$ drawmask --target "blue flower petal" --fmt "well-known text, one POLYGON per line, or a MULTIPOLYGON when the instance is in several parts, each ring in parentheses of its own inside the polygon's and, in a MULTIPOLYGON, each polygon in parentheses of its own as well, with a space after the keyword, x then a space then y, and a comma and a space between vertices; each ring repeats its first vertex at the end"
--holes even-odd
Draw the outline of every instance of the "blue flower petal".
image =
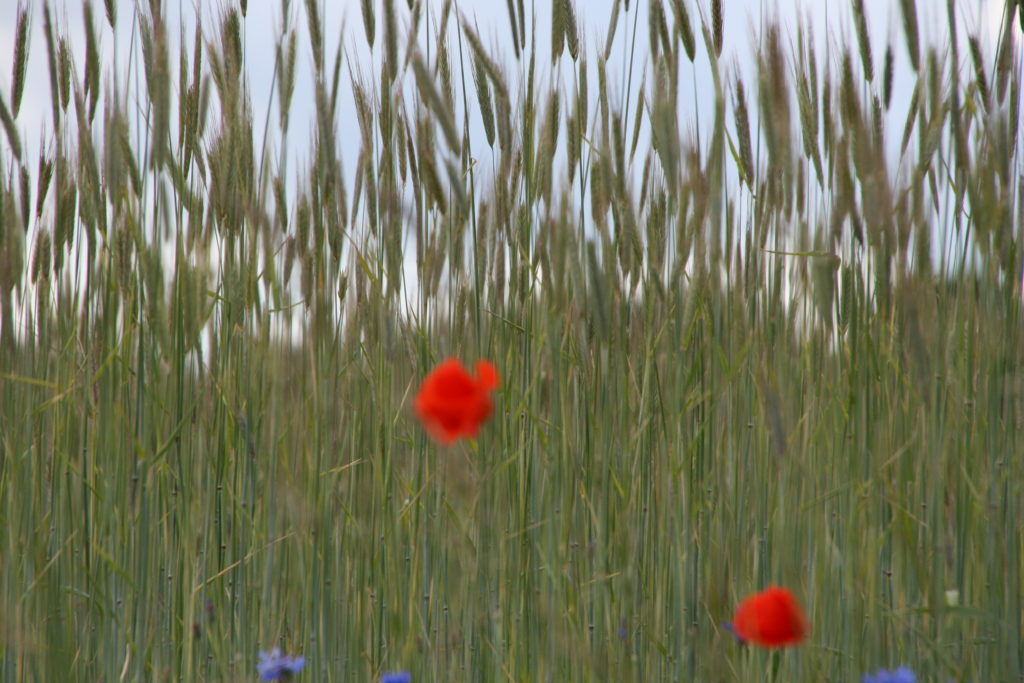
POLYGON ((864 675, 862 679, 863 683, 916 683, 916 675, 908 668, 902 666, 892 671, 881 669, 873 675, 864 675))

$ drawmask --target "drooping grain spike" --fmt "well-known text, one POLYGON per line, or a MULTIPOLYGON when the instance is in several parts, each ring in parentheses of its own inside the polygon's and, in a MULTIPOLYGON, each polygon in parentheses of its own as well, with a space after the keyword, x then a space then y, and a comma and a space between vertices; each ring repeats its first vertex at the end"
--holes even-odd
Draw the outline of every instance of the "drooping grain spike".
POLYGON ((428 107, 435 115, 445 136, 446 141, 451 149, 457 149, 459 145, 458 133, 456 129, 452 112, 449 106, 437 91, 434 79, 430 73, 421 56, 417 52, 412 63, 417 86, 428 107))
POLYGON ((490 89, 486 75, 479 59, 474 57, 472 63, 476 90, 486 137, 490 147, 493 147, 495 139, 495 132, 494 109, 492 101, 490 89))
POLYGON ((29 13, 27 7, 19 7, 15 36, 15 47, 13 61, 12 86, 12 116, 17 117, 21 104, 25 83, 26 66, 28 57, 29 39, 29 13))
POLYGON ((91 2, 87 1, 83 5, 83 18, 86 37, 86 49, 84 83, 84 91, 89 97, 89 119, 91 122, 95 114, 100 92, 100 71, 98 46, 93 19, 91 2))
POLYGON ((860 113, 859 98, 857 94, 856 83, 853 73, 852 60, 848 51, 843 54, 842 69, 841 98, 841 115, 847 128, 854 129, 859 128, 860 113))
POLYGON ((51 240, 49 230, 42 230, 37 234, 31 269, 30 279, 33 284, 37 284, 41 280, 49 280, 51 253, 51 240))
POLYGON ((722 0, 712 0, 711 11, 713 39, 716 56, 720 57, 723 45, 724 33, 724 22, 722 4, 722 0))
MULTIPOLYGON (((167 49, 168 45, 165 24, 162 16, 158 12, 143 19, 144 68, 149 99, 152 109, 151 124, 152 148, 152 164, 155 169, 162 164, 169 140, 170 120, 170 87, 168 83, 170 72, 167 49)), ((224 36, 225 44, 230 41, 232 17, 235 22, 237 31, 237 15, 232 9, 224 25, 226 30, 224 36)), ((240 62, 233 73, 236 78, 241 66, 240 62)), ((236 51, 240 54, 240 37, 236 51)), ((224 45, 224 51, 228 52, 228 45, 224 45)), ((234 49, 230 57, 236 58, 234 49)))
POLYGON ((555 64, 564 50, 565 36, 564 29, 563 8, 563 4, 561 0, 552 0, 551 5, 551 50, 552 64, 555 64))
POLYGON ((917 72, 919 69, 919 53, 920 55, 918 25, 917 18, 915 0, 900 0, 900 6, 903 22, 905 37, 909 56, 912 68, 917 72))
POLYGON ((644 119, 645 110, 644 106, 645 98, 645 82, 641 82, 637 96, 636 110, 634 116, 634 125, 629 157, 631 162, 634 159, 638 144, 640 135, 641 125, 644 119))
POLYGON ((72 59, 69 44, 64 38, 60 38, 58 44, 59 85, 59 89, 62 109, 66 111, 71 102, 72 97, 71 92, 71 85, 72 59))
POLYGON ((518 12, 519 21, 518 19, 520 46, 520 51, 525 52, 527 36, 527 26, 524 0, 517 0, 518 12))
POLYGON ((920 81, 915 86, 912 94, 901 143, 901 155, 905 154, 913 129, 917 117, 919 105, 921 88, 920 81))
POLYGON ((887 46, 885 58, 883 77, 883 100, 886 111, 889 109, 891 99, 893 82, 894 60, 893 54, 891 46, 887 46))
MULTIPOLYGON (((323 34, 319 11, 315 0, 306 0, 305 5, 308 33, 312 51, 316 73, 322 73, 324 66, 323 34)), ((372 14, 372 6, 370 10, 372 14)))
POLYGON ((0 123, 2 123, 9 145, 16 159, 21 161, 21 143, 19 134, 14 120, 2 94, 0 94, 0 123))
MULTIPOLYGON (((27 232, 29 225, 32 207, 31 196, 31 181, 28 169, 25 164, 21 164, 19 182, 20 188, 20 204, 22 223, 22 230, 27 232)), ((0 245, 4 241, 0 238, 0 245)))
POLYGON ((797 86, 797 96, 804 150, 806 155, 810 157, 815 169, 817 179, 819 183, 823 183, 823 176, 818 145, 818 138, 817 117, 814 102, 816 98, 812 96, 806 74, 807 69, 802 69, 796 74, 797 86))
POLYGON ((959 64, 959 37, 958 24, 956 15, 957 9, 955 0, 947 0, 946 8, 947 12, 948 37, 950 45, 950 52, 953 64, 959 64))
POLYGON ((666 32, 666 22, 663 5, 660 0, 649 0, 648 19, 649 45, 649 49, 652 55, 653 59, 657 60, 660 54, 660 49, 662 45, 661 35, 666 32))
POLYGON ((281 76, 278 82, 278 94, 279 124, 282 131, 288 130, 289 125, 291 104, 295 88, 295 69, 297 53, 297 38, 296 33, 293 29, 288 32, 288 44, 286 53, 282 54, 282 43, 278 44, 278 61, 281 66, 281 76))
POLYGON ((734 115, 739 145, 740 160, 743 167, 741 171, 744 179, 752 190, 753 188, 754 172, 749 119, 744 87, 742 79, 737 77, 734 107, 734 115))
POLYGON ((388 80, 393 82, 397 76, 398 70, 398 42, 399 38, 397 29, 394 2, 394 0, 384 0, 383 4, 384 18, 384 34, 386 61, 385 66, 388 80))
MULTIPOLYGON (((1012 8, 1008 2, 1003 22, 1003 32, 1000 37, 996 67, 996 100, 1000 105, 1004 103, 1010 76, 1013 67, 1015 44, 1013 28, 1013 15, 1012 8)), ((1024 24, 1022 24, 1022 30, 1024 30, 1024 24)))
MULTIPOLYGON (((368 45, 372 48, 374 44, 376 31, 375 22, 374 0, 361 0, 361 5, 362 17, 367 41, 368 45)), ((307 6, 313 1, 307 0, 307 6)))
POLYGON ((44 24, 44 34, 46 41, 51 94, 51 109, 55 135, 60 131, 60 93, 59 86, 57 49, 49 3, 44 4, 43 14, 44 24))
POLYGON ((975 82, 982 105, 986 112, 990 109, 990 100, 989 91, 982 54, 978 40, 976 36, 972 35, 968 37, 968 44, 975 73, 975 82))
POLYGON ((695 58, 696 43, 690 19, 686 8, 684 4, 686 0, 672 0, 675 17, 675 32, 682 42, 688 58, 692 63, 695 58))
POLYGON ((621 3, 616 0, 612 4, 612 13, 607 29, 603 54, 605 59, 609 59, 616 32, 619 19, 621 3))
POLYGON ((520 58, 519 31, 517 23, 516 11, 512 0, 506 0, 507 10, 512 38, 514 53, 517 60, 520 58))
POLYGON ((579 56, 579 31, 577 23, 573 0, 559 0, 563 5, 561 14, 564 24, 563 31, 565 39, 566 47, 573 61, 577 60, 579 56))
POLYGON ((869 83, 873 81, 874 74, 872 53, 868 31, 868 23, 863 0, 852 0, 852 11, 856 27, 856 31, 864 74, 866 79, 869 83))

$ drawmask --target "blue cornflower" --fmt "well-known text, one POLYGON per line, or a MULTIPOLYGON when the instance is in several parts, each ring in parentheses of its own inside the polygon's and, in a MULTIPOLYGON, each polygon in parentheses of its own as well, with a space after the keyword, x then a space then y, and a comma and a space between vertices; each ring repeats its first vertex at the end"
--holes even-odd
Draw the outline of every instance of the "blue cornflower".
POLYGON ((279 648, 274 648, 270 653, 260 652, 257 667, 257 671, 261 679, 266 681, 275 680, 288 680, 292 674, 300 673, 305 663, 305 658, 301 656, 297 657, 282 655, 279 648))
POLYGON ((412 679, 411 672, 403 671, 399 672, 384 673, 381 678, 381 683, 411 683, 412 679))
POLYGON ((900 667, 891 671, 881 669, 873 675, 864 675, 862 679, 863 683, 916 683, 916 675, 908 668, 904 667, 900 667))

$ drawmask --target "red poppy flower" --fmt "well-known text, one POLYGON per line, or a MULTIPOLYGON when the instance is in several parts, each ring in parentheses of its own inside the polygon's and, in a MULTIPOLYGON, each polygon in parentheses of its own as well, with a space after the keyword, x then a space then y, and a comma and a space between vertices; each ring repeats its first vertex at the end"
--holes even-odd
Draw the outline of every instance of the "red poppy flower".
POLYGON ((436 367, 424 380, 414 404, 415 411, 424 426, 433 437, 444 444, 450 444, 462 437, 475 437, 480 424, 488 418, 494 408, 490 392, 500 384, 495 366, 486 361, 479 361, 476 365, 476 377, 471 376, 458 359, 448 359, 436 367))
POLYGON ((737 608, 734 619, 733 630, 742 641, 768 648, 779 648, 798 644, 803 640, 808 630, 808 625, 802 610, 791 592, 784 588, 770 586, 763 591, 748 597, 737 608))

